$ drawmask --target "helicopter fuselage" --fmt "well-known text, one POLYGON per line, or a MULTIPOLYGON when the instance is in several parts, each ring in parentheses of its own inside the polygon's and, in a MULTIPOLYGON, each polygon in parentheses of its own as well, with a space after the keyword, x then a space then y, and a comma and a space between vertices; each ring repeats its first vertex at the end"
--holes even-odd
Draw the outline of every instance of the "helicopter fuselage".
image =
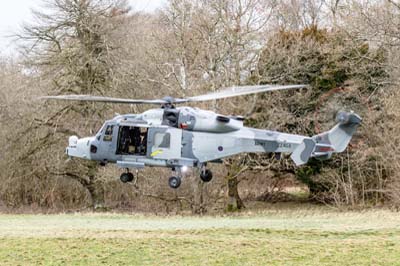
POLYGON ((175 168, 184 166, 193 167, 200 167, 208 162, 218 162, 223 158, 246 152, 259 152, 292 153, 291 157, 297 165, 306 163, 310 157, 329 158, 333 152, 340 152, 346 147, 361 120, 358 115, 351 113, 344 113, 345 117, 331 131, 312 137, 258 129, 243 126, 243 117, 238 117, 221 115, 213 112, 190 107, 178 107, 180 108, 151 109, 141 114, 135 114, 119 115, 106 122, 95 136, 79 139, 75 136, 70 137, 66 152, 69 156, 98 161, 103 164, 110 163, 115 163, 122 168, 143 168, 147 166, 154 166, 175 168))
POLYGON ((120 115, 106 122, 95 136, 81 139, 71 136, 66 152, 70 156, 99 161, 103 163, 115 163, 124 168, 142 168, 146 166, 161 166, 166 167, 189 166, 194 167, 209 161, 217 161, 223 158, 244 152, 291 152, 303 142, 304 136, 294 135, 265 130, 243 127, 243 117, 230 117, 192 107, 182 107, 174 109, 152 109, 138 115, 132 114, 120 115), (133 143, 130 135, 130 143, 126 144, 122 131, 130 129, 133 135, 135 129, 141 131, 140 142, 133 143), (143 149, 139 151, 137 145, 142 145, 143 149), (120 145, 129 145, 122 150, 120 145))

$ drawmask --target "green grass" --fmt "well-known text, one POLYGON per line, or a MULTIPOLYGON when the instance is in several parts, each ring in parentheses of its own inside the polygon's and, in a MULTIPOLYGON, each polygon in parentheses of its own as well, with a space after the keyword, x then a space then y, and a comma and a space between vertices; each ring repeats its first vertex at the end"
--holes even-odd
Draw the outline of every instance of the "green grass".
POLYGON ((249 213, 234 217, 153 217, 132 215, 110 214, 38 215, 0 215, 0 265, 242 265, 400 265, 400 214, 386 211, 350 212, 339 212, 322 209, 315 210, 301 209, 300 210, 274 211, 253 214, 249 213))

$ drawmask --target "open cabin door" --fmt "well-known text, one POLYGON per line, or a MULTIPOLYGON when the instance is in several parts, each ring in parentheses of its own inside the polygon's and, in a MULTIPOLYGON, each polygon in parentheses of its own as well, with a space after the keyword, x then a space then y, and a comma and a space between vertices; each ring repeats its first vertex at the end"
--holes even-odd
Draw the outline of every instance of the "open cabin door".
POLYGON ((182 137, 182 131, 181 129, 166 127, 152 127, 154 128, 149 128, 148 133, 148 145, 147 156, 156 159, 176 159, 181 157, 182 137))

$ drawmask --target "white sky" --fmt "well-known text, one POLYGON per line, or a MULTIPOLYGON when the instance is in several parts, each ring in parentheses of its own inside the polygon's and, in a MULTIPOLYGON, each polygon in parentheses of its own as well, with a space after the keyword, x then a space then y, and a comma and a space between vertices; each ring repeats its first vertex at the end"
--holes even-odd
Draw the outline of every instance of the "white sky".
MULTIPOLYGON (((0 9, 0 55, 13 55, 14 45, 10 41, 10 40, 7 36, 11 35, 17 31, 20 27, 23 22, 29 22, 32 17, 31 14, 31 8, 35 9, 41 6, 42 0, 11 0, 6 1, 2 1, 0 9)), ((150 12, 160 7, 167 2, 165 0, 129 0, 130 4, 134 10, 137 10, 150 12)))

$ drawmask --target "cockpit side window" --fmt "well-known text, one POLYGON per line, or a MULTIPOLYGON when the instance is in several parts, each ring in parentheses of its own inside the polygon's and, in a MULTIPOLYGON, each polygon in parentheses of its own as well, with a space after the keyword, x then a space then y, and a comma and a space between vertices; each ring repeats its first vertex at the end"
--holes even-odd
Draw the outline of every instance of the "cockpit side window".
POLYGON ((114 125, 108 125, 105 131, 105 132, 104 136, 103 141, 112 141, 113 129, 114 125))
POLYGON ((170 148, 170 140, 171 138, 170 133, 156 133, 154 136, 154 147, 159 148, 170 148))

